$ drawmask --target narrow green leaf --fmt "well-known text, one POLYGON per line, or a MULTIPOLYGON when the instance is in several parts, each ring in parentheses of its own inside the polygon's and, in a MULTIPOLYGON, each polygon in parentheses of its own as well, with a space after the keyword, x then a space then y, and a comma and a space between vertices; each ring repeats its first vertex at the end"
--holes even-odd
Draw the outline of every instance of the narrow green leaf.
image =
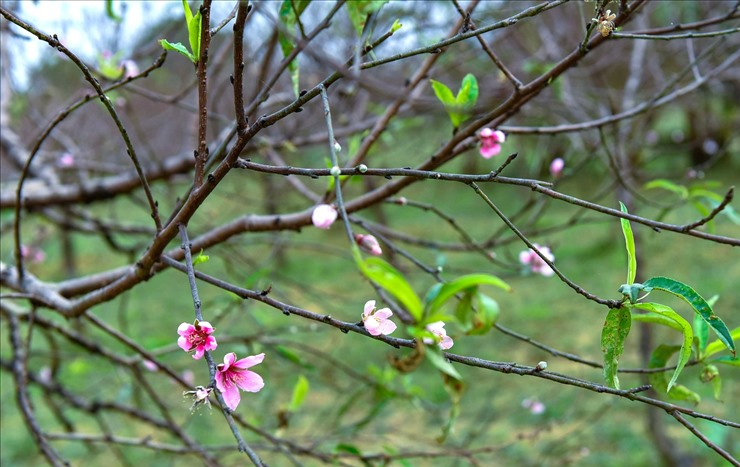
MULTIPOLYGON (((309 4, 311 0, 284 0, 281 5, 279 11, 279 17, 284 27, 279 30, 278 39, 284 58, 291 54, 295 47, 294 40, 292 36, 299 17, 309 4)), ((288 64, 288 68, 295 96, 298 97, 300 90, 300 72, 297 58, 295 58, 288 64)))
POLYGON ((642 314, 632 314, 632 320, 635 321, 662 325, 676 330, 682 333, 682 327, 674 320, 656 313, 649 312, 642 314))
POLYGON ((310 387, 309 382, 303 375, 299 375, 298 379, 293 389, 292 395, 291 402, 288 409, 291 412, 296 412, 300 407, 303 403, 308 392, 310 387))
POLYGON ((188 29, 189 41, 193 55, 196 59, 195 61, 199 60, 200 56, 202 17, 200 10, 197 12, 188 23, 188 29))
POLYGON ((363 260, 357 249, 356 255, 360 255, 359 266, 364 275, 384 289, 396 298, 417 321, 421 320, 423 313, 423 309, 421 301, 411 286, 406 280, 401 273, 392 266, 380 258, 374 257, 370 257, 363 260))
POLYGON ((694 316, 693 325, 694 333, 696 337, 696 347, 697 359, 702 360, 708 344, 709 334, 709 328, 707 324, 700 315, 695 313, 694 316))
POLYGON ((458 379, 448 377, 444 377, 444 387, 450 397, 450 411, 448 415, 447 420, 444 424, 442 430, 442 434, 435 439, 439 443, 443 443, 449 436, 452 432, 456 421, 460 414, 461 401, 464 388, 464 384, 458 379))
POLYGON ((708 361, 715 363, 719 363, 731 366, 740 367, 740 358, 736 357, 724 356, 713 359, 708 361))
POLYGON ((190 21, 193 19, 193 15, 188 2, 187 0, 182 0, 182 4, 184 12, 185 17, 186 25, 189 25, 190 21))
POLYGON ((645 184, 644 188, 648 189, 652 189, 659 188, 678 194, 682 199, 687 199, 689 195, 688 189, 684 186, 676 184, 668 180, 662 179, 657 179, 652 181, 645 184))
MULTIPOLYGON (((686 401, 697 404, 702 400, 699 395, 680 384, 675 384, 668 391, 668 382, 665 373, 648 373, 648 381, 657 392, 667 393, 668 397, 672 399, 686 401)), ((680 349, 680 346, 673 346, 662 344, 655 349, 652 354, 649 363, 649 368, 661 368, 667 366, 668 361, 673 354, 680 349)))
POLYGON ((338 443, 334 448, 334 452, 338 453, 345 452, 359 457, 363 455, 360 450, 354 445, 347 444, 343 443, 338 443))
POLYGON ((467 289, 481 285, 490 285, 498 287, 506 291, 510 291, 511 287, 502 280, 495 276, 487 274, 473 274, 462 276, 439 287, 434 296, 427 304, 425 308, 425 312, 428 316, 434 313, 455 295, 467 289))
MULTIPOLYGON (((715 341, 707 345, 704 355, 705 358, 715 354, 719 352, 726 347, 724 343, 720 340, 715 340, 715 341)), ((740 326, 731 331, 731 337, 734 339, 740 339, 740 326)))
MULTIPOLYGON (((625 240, 628 257, 628 284, 633 284, 636 276, 637 265, 636 260, 635 246, 633 233, 629 221, 625 219, 620 219, 623 233, 625 240)), ((620 208, 623 213, 628 213, 626 206, 620 201, 620 208)))
POLYGON ((604 355, 604 376, 607 384, 612 387, 619 389, 619 380, 617 374, 618 366, 618 362, 624 348, 624 342, 629 333, 631 325, 631 314, 628 308, 619 308, 610 310, 605 321, 601 337, 601 348, 604 355))
POLYGON ((652 312, 665 317, 673 321, 680 326, 684 339, 680 349, 679 358, 676 368, 667 386, 667 392, 671 390, 681 372, 691 356, 691 348, 693 341, 693 332, 690 323, 669 307, 658 303, 641 303, 634 305, 634 307, 652 312))
POLYGON ((436 344, 427 345, 425 355, 432 365, 444 373, 460 381, 463 379, 454 367, 447 359, 436 344))
POLYGON ((108 18, 116 22, 120 22, 122 21, 122 17, 116 14, 113 7, 113 1, 111 0, 106 0, 106 14, 108 18))
POLYGON ((650 288, 665 291, 681 298, 694 308, 694 309, 707 323, 717 335, 720 340, 731 352, 735 356, 736 352, 733 338, 725 324, 719 317, 714 314, 710 305, 693 289, 689 286, 681 282, 665 277, 653 277, 643 284, 645 288, 650 288))
POLYGON ((161 39, 159 42, 162 47, 166 50, 170 50, 175 51, 185 56, 194 63, 198 60, 187 50, 187 49, 183 44, 179 43, 171 43, 165 39, 161 39))
POLYGON ((388 0, 354 0, 346 3, 346 7, 352 24, 356 31, 358 36, 362 35, 368 15, 379 10, 388 0))
POLYGON ((391 28, 391 33, 395 33, 398 30, 403 26, 402 23, 399 22, 399 19, 396 19, 393 24, 391 28))

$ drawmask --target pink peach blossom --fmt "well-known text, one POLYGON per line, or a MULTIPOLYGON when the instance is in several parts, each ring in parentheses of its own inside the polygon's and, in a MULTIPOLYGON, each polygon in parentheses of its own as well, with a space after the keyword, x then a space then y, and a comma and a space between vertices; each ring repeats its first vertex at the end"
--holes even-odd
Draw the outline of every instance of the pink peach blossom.
POLYGON ((423 339, 424 343, 428 344, 432 344, 436 341, 441 349, 446 350, 452 347, 454 344, 453 340, 447 334, 444 328, 445 324, 442 320, 428 324, 425 328, 433 334, 434 334, 436 339, 428 338, 423 339))
POLYGON ((501 150, 501 143, 505 143, 505 134, 501 131, 497 130, 495 131, 485 127, 480 133, 481 146, 480 151, 481 156, 487 159, 499 154, 501 150))
POLYGON ((330 205, 324 204, 319 204, 314 210, 312 214, 312 222, 315 227, 323 229, 329 229, 334 222, 337 218, 338 214, 336 208, 330 205))
MULTIPOLYGON (((524 265, 529 265, 532 272, 548 277, 554 275, 554 271, 534 250, 531 249, 520 252, 519 257, 519 262, 524 265)), ((534 245, 550 262, 554 262, 555 258, 549 248, 545 246, 541 246, 535 243, 534 245)))
POLYGON ((362 318, 365 328, 370 334, 374 336, 391 334, 398 327, 389 319, 393 314, 389 308, 384 308, 376 311, 374 299, 366 302, 362 318))
POLYGON ((249 368, 262 362, 264 358, 265 354, 261 353, 257 355, 247 357, 237 361, 235 353, 227 353, 224 359, 224 363, 217 366, 217 370, 215 378, 218 390, 222 393, 225 403, 232 411, 235 410, 240 402, 240 396, 239 389, 249 392, 259 392, 264 386, 264 382, 261 376, 251 371, 248 371, 249 368))
POLYGON ((194 351, 193 358, 198 359, 202 358, 205 351, 211 351, 217 348, 216 338, 210 335, 215 331, 210 322, 195 320, 194 324, 183 323, 179 326, 177 331, 180 336, 177 342, 179 347, 188 352, 194 351))

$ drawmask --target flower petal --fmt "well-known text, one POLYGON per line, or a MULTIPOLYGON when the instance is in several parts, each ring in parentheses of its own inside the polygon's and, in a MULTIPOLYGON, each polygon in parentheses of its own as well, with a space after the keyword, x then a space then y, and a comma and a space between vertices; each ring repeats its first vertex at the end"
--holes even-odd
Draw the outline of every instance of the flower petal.
POLYGON ((393 321, 387 320, 380 325, 380 330, 382 335, 388 335, 395 331, 397 327, 395 323, 393 321))
POLYGON ((258 374, 254 372, 250 371, 246 371, 241 373, 237 385, 243 390, 249 392, 257 392, 261 390, 264 386, 264 382, 262 377, 258 374))
POLYGON ((203 346, 197 346, 195 352, 192 357, 197 360, 198 360, 202 358, 204 354, 204 350, 203 346))
POLYGON ((214 336, 208 336, 204 345, 204 349, 210 351, 214 351, 217 347, 217 342, 214 336))
POLYGON ((186 337, 182 336, 180 337, 179 337, 177 341, 177 345, 183 350, 187 352, 191 350, 189 341, 186 337))
POLYGON ((224 372, 228 371, 230 367, 234 364, 236 357, 235 353, 231 352, 232 353, 227 353, 224 357, 224 362, 223 367, 219 370, 223 372, 224 372))
POLYGON ((226 404, 232 411, 235 410, 240 402, 240 396, 239 389, 234 385, 226 385, 223 389, 219 388, 222 394, 224 400, 226 404))
POLYGON ((393 316, 393 312, 388 308, 382 308, 384 309, 377 310, 374 314, 375 318, 379 320, 380 321, 384 321, 393 316))
POLYGON ((370 315, 375 308, 376 301, 374 300, 368 300, 364 306, 364 311, 362 315, 366 317, 370 315))
POLYGON ((251 367, 260 363, 264 360, 265 354, 261 352, 260 354, 246 357, 235 362, 233 365, 236 368, 242 369, 246 369, 251 367))
POLYGON ((189 323, 183 322, 178 327, 177 331, 179 335, 183 336, 194 330, 194 326, 193 325, 189 323))

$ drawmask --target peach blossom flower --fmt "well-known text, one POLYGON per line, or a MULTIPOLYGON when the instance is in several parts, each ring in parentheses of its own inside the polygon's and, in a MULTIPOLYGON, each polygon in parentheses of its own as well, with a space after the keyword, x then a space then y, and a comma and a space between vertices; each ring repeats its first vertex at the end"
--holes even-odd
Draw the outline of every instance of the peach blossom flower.
POLYGON ((218 390, 222 393, 225 403, 232 411, 235 410, 240 402, 240 396, 239 389, 249 392, 259 392, 264 386, 264 382, 261 376, 247 369, 264 361, 264 353, 237 360, 235 353, 231 352, 224 357, 224 363, 217 366, 217 370, 215 378, 218 390))

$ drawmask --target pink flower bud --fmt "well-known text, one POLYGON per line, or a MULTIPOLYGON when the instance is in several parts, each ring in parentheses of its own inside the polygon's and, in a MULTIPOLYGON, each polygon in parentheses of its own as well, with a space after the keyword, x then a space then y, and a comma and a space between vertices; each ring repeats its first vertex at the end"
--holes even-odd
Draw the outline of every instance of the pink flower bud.
POLYGON ((357 243, 361 249, 373 255, 377 256, 382 254, 382 250, 376 238, 372 235, 355 234, 354 238, 357 243))
POLYGON ((565 164, 563 159, 561 158, 556 158, 551 162, 550 167, 549 169, 551 174, 554 178, 559 178, 563 170, 565 164))
POLYGON ((57 162, 58 166, 61 167, 71 167, 74 165, 75 161, 74 157, 71 153, 67 152, 64 152, 59 158, 57 162))
POLYGON ((123 70, 123 77, 124 79, 128 78, 133 77, 139 74, 140 72, 138 65, 132 60, 124 60, 120 62, 120 65, 123 70))
POLYGON ((315 227, 323 229, 329 229, 336 219, 338 215, 337 211, 332 205, 322 204, 317 206, 314 210, 312 214, 312 222, 315 227))

